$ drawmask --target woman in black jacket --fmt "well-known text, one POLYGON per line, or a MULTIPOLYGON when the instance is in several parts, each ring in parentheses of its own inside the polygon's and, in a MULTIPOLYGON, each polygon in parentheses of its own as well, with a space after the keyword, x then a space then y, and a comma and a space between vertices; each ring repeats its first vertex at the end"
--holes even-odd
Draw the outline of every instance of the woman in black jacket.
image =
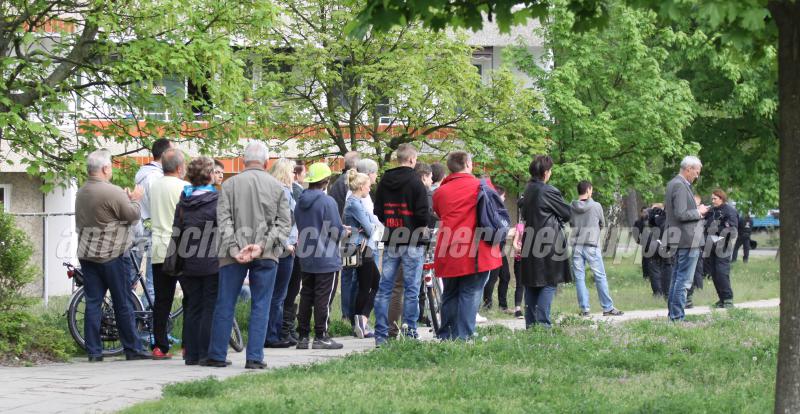
POLYGON ((733 308, 733 293, 730 280, 730 265, 733 246, 732 240, 736 238, 739 219, 737 210, 727 203, 727 194, 720 189, 715 189, 712 193, 711 200, 713 207, 706 216, 705 231, 707 236, 706 247, 708 272, 711 276, 720 301, 713 305, 718 308, 733 308))
POLYGON ((187 167, 187 178, 191 185, 185 187, 176 210, 173 227, 178 230, 177 246, 181 264, 182 273, 180 280, 186 304, 184 316, 184 343, 186 365, 196 365, 207 359, 211 327, 218 289, 218 271, 219 265, 215 248, 214 236, 217 229, 217 206, 218 194, 214 186, 214 161, 207 157, 200 157, 193 160, 187 167))
POLYGON ((526 308, 525 313, 526 327, 536 324, 550 327, 550 308, 558 284, 571 282, 572 278, 566 239, 563 230, 563 224, 569 221, 571 214, 570 206, 565 202, 559 190, 547 183, 551 175, 553 163, 551 157, 544 155, 536 155, 529 168, 532 177, 523 194, 520 215, 525 224, 525 230, 521 240, 516 247, 521 249, 521 282, 525 287, 525 298, 526 308))

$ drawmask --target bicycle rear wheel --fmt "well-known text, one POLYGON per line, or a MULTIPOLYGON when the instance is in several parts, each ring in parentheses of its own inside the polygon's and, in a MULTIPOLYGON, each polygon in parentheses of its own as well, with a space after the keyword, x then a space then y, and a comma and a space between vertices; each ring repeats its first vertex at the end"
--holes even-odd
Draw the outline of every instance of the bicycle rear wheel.
POLYGON ((242 334, 240 329, 238 323, 234 317, 232 332, 229 342, 230 346, 237 352, 243 351, 244 347, 244 343, 242 334))
MULTIPOLYGON (((103 356, 116 356, 123 354, 123 348, 117 327, 114 313, 113 304, 110 293, 107 293, 101 305, 101 315, 100 334, 102 346, 102 352, 103 356)), ((81 349, 86 350, 86 345, 84 331, 86 305, 85 300, 85 292, 83 286, 74 292, 70 301, 67 314, 68 320, 68 328, 72 337, 81 349)), ((141 303, 133 292, 129 290, 128 295, 132 303, 134 313, 143 311, 141 303)))

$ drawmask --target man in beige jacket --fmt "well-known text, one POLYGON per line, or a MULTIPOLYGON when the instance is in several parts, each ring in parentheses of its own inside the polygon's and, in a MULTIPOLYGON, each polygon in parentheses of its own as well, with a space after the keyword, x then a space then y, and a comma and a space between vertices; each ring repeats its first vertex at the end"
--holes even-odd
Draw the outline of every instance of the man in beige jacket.
POLYGON ((102 314, 101 306, 107 291, 111 292, 117 328, 127 360, 151 359, 150 355, 143 350, 135 328, 133 311, 128 297, 129 283, 127 279, 128 271, 123 256, 133 243, 131 227, 140 219, 140 202, 143 191, 138 185, 133 192, 111 184, 112 170, 111 154, 106 150, 102 149, 93 152, 87 158, 87 171, 89 176, 84 186, 77 192, 75 206, 78 237, 78 256, 84 276, 84 287, 86 298, 84 333, 89 362, 103 361, 103 349, 100 331, 102 314))

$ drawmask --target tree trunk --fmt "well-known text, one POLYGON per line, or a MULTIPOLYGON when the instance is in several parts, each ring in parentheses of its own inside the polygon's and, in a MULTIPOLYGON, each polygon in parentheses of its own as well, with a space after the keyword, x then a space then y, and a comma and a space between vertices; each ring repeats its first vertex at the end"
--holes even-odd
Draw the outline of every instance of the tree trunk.
POLYGON ((800 1, 780 1, 774 0, 769 2, 768 7, 778 27, 779 38, 778 42, 779 138, 779 150, 780 164, 779 168, 781 225, 780 232, 780 293, 780 328, 778 362, 776 384, 775 413, 800 413, 800 207, 800 133, 800 24, 800 1))

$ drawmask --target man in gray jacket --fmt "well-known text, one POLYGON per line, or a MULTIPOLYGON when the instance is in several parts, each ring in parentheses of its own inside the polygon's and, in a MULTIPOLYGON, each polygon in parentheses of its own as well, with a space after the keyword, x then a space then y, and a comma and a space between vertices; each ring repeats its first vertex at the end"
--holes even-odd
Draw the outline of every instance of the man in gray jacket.
POLYGON ((577 296, 581 316, 588 316, 590 308, 589 294, 585 284, 585 263, 588 263, 592 271, 598 295, 604 316, 619 316, 624 314, 615 308, 609 290, 600 245, 600 233, 605 224, 602 206, 591 198, 593 190, 591 182, 587 181, 580 181, 577 186, 579 198, 571 203, 571 225, 573 244, 573 253, 572 257, 577 296))
POLYGON ((245 369, 264 369, 263 348, 267 331, 270 304, 277 270, 278 258, 282 253, 291 228, 291 219, 288 201, 285 196, 282 184, 265 171, 268 154, 266 146, 260 142, 252 142, 245 148, 244 159, 246 169, 223 183, 217 207, 217 218, 219 230, 219 286, 212 326, 208 358, 204 365, 225 368, 228 345, 232 327, 236 302, 244 280, 248 276, 252 299, 245 369))
POLYGON ((670 320, 679 321, 684 319, 687 293, 692 284, 696 266, 700 253, 700 247, 703 237, 703 223, 702 218, 708 210, 707 206, 695 202, 693 190, 691 184, 700 174, 702 167, 700 160, 693 156, 687 156, 682 161, 680 167, 680 173, 669 182, 666 188, 665 196, 666 230, 665 239, 670 250, 674 250, 676 259, 668 296, 668 310, 670 320))

